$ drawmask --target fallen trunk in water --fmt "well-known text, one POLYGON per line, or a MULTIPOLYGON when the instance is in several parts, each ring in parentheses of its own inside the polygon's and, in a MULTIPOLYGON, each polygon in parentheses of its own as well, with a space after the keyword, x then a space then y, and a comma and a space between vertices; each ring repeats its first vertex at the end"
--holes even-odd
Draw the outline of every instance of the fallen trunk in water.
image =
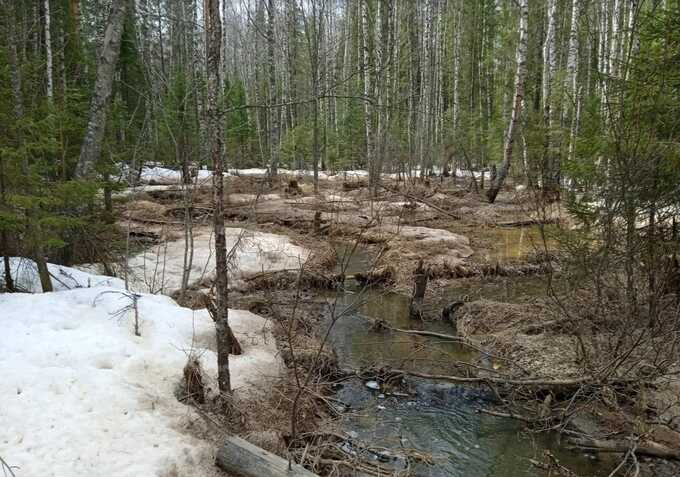
POLYGON ((598 439, 582 438, 570 438, 569 440, 573 445, 579 449, 599 452, 622 453, 632 452, 638 455, 641 455, 665 459, 680 460, 680 450, 668 447, 662 444, 653 441, 631 442, 598 439))

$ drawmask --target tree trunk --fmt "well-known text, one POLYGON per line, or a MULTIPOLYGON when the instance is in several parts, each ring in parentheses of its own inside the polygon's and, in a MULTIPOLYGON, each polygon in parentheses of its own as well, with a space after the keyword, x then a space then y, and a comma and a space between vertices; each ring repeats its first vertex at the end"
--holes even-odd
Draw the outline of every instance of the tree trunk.
POLYGON ((545 197, 555 197, 559 192, 560 165, 556 147, 554 147, 552 129, 553 125, 552 94, 552 85, 557 63, 556 52, 556 0, 549 0, 548 5, 547 19, 548 27, 543 48, 543 71, 542 84, 543 116, 545 132, 545 138, 543 154, 542 181, 542 189, 545 197))
POLYGON ((422 260, 420 260, 414 274, 414 286, 409 308, 409 317, 412 319, 422 319, 423 317, 422 308, 428 280, 428 274, 429 270, 425 267, 422 260))
POLYGON ((515 139, 521 115, 523 102, 526 70, 527 36, 528 14, 528 0, 519 0, 520 12, 519 35, 519 40, 517 50, 517 66, 515 84, 515 94, 513 107, 509 124, 505 139, 503 160, 498 170, 498 174, 495 181, 492 182, 487 192, 487 197, 490 203, 494 202, 508 174, 512 159, 515 139))
MULTIPOLYGON (((3 256, 4 274, 4 282, 5 290, 11 292, 15 291, 14 284, 12 277, 9 257, 10 253, 9 248, 9 235, 6 230, 3 229, 0 233, 0 250, 3 256)), ((5 178, 4 165, 2 154, 0 154, 0 210, 4 209, 6 205, 5 178)))
POLYGON ((115 70, 119 55, 125 15, 129 0, 124 0, 112 2, 110 14, 98 60, 94 93, 90 107, 89 119, 76 170, 76 176, 81 178, 92 175, 96 164, 101 153, 102 142, 105 131, 107 115, 107 107, 111 96, 115 70))
MULTIPOLYGON (((43 292, 51 292, 53 289, 41 242, 40 224, 34 216, 33 211, 30 206, 25 210, 27 234, 29 239, 33 244, 29 250, 36 264, 43 292)), ((16 43, 12 41, 9 47, 10 78, 14 100, 14 113, 17 124, 21 125, 24 118, 24 112, 22 90, 22 79, 17 51, 16 43)), ((7 38, 16 38, 14 26, 17 20, 11 6, 3 4, 3 12, 9 20, 7 24, 7 38)), ((25 154, 21 162, 21 171, 25 178, 30 175, 29 164, 25 154)), ((17 129, 17 141, 19 145, 23 142, 23 135, 20 125, 17 129)))
POLYGON ((570 117, 571 121, 569 145, 568 150, 568 160, 574 160, 575 143, 578 127, 580 108, 580 94, 578 86, 578 76, 579 48, 578 25, 579 19, 581 14, 580 9, 580 0, 573 0, 568 52, 567 65, 568 80, 567 88, 571 95, 570 102, 570 108, 571 112, 570 117))
POLYGON ((277 106, 277 94, 275 54, 275 5, 274 0, 268 0, 267 9, 268 14, 267 29, 268 71, 269 101, 269 139, 270 179, 276 178, 278 169, 278 160, 279 114, 279 109, 277 106))
POLYGON ((371 34, 369 24, 370 9, 368 0, 362 0, 361 18, 362 32, 362 68, 363 94, 366 152, 366 159, 369 175, 369 187, 373 185, 375 178, 374 142, 373 121, 373 113, 371 80, 370 76, 373 65, 372 56, 372 51, 369 38, 371 34))
POLYGON ((50 25, 51 16, 50 13, 50 0, 44 0, 44 7, 45 13, 44 28, 46 56, 46 94, 48 102, 51 105, 53 101, 53 62, 52 47, 50 25))
POLYGON ((231 348, 231 332, 228 322, 228 272, 227 253, 224 222, 224 179, 223 121, 219 110, 220 98, 220 76, 222 27, 220 15, 219 0, 204 0, 204 9, 206 21, 207 87, 207 117, 208 139, 213 166, 213 209, 216 268, 216 315, 215 319, 217 346, 218 372, 218 385, 221 393, 231 393, 229 365, 229 352, 231 348))

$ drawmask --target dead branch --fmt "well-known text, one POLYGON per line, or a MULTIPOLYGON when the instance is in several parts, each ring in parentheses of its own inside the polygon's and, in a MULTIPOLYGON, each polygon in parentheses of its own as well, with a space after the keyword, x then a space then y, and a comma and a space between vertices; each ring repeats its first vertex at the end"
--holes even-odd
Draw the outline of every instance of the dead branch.
POLYGON ((414 201, 419 202, 433 209, 434 210, 451 218, 454 220, 461 220, 461 217, 431 203, 431 202, 413 195, 393 189, 383 185, 382 187, 392 193, 397 194, 414 201))
MULTIPOLYGON (((579 449, 608 453, 627 453, 631 448, 631 442, 610 440, 583 438, 570 438, 569 440, 573 445, 579 449)), ((652 441, 645 441, 637 444, 634 450, 635 454, 639 455, 680 461, 680 450, 668 447, 662 444, 652 441)))

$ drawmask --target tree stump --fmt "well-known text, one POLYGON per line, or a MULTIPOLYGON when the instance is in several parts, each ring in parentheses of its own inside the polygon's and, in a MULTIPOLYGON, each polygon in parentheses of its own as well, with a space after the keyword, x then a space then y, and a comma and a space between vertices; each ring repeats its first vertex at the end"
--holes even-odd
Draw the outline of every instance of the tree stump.
POLYGON ((409 317, 412 319, 422 319, 423 317, 422 308, 426 290, 429 272, 428 267, 425 267, 422 259, 418 261, 418 265, 414 273, 414 285, 409 307, 409 317))
POLYGON ((458 309, 464 305, 464 301, 454 301, 445 306, 442 310, 441 317, 443 322, 450 323, 453 325, 454 330, 458 329, 457 328, 457 321, 454 316, 458 309))

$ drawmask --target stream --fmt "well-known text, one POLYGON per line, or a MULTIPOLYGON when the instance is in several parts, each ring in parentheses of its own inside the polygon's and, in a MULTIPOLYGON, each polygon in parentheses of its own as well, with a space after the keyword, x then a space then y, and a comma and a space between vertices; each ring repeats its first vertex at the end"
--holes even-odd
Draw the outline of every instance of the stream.
MULTIPOLYGON (((569 450, 562 446, 556 433, 529 433, 515 420, 478 413, 481 407, 491 408, 490 394, 482 387, 432 383, 424 380, 409 378, 409 396, 394 396, 386 389, 369 389, 366 384, 356 379, 348 381, 338 390, 337 398, 348 406, 340 424, 349 435, 373 446, 386 448, 384 456, 371 455, 399 468, 404 463, 389 456, 399 455, 399 449, 408 448, 431 454, 435 465, 418 464, 410 470, 414 476, 517 477, 541 475, 541 471, 532 466, 529 459, 544 461, 543 450, 549 450, 561 463, 581 476, 607 476, 612 467, 612 461, 569 450)), ((362 290, 348 282, 346 291, 336 298, 336 316, 340 310, 346 311, 331 330, 330 341, 338 356, 341 367, 350 368, 373 365, 386 365, 431 373, 450 369, 451 360, 469 361, 477 356, 475 352, 456 344, 436 342, 433 338, 395 333, 378 333, 370 330, 370 320, 382 319, 394 327, 423 329, 451 334, 451 325, 441 322, 414 322, 408 318, 409 297, 374 288, 362 290)), ((508 280, 460 280, 446 291, 451 296, 468 295, 471 299, 486 298, 500 301, 519 302, 546 292, 542 276, 508 280)), ((347 261, 346 274, 352 274, 369 267, 373 257, 365 250, 357 250, 347 261)), ((342 247, 338 250, 340 258, 348 251, 342 247)))

